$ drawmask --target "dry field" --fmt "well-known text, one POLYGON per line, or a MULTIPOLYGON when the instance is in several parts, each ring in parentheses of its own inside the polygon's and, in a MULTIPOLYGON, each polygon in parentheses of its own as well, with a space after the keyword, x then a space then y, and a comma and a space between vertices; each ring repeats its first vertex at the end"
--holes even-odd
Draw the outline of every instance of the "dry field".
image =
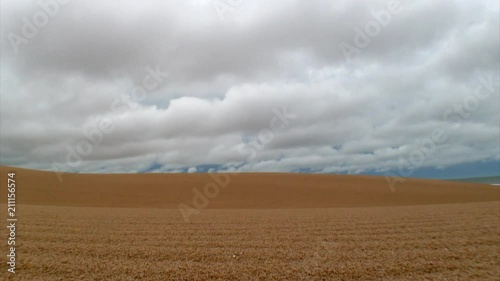
MULTIPOLYGON (((15 274, 7 273, 5 262, 6 242, 2 250, 4 268, 0 273, 0 280, 262 280, 500 280, 500 188, 494 186, 411 180, 398 186, 394 193, 390 192, 383 178, 264 174, 235 175, 228 186, 203 210, 186 224, 176 206, 180 202, 189 203, 192 198, 192 189, 209 180, 206 175, 68 175, 60 185, 52 173, 15 169, 17 173, 18 261, 15 274)), ((1 172, 2 204, 5 199, 5 173, 11 169, 2 167, 1 172)), ((2 237, 7 237, 6 229, 2 226, 2 237)), ((1 209, 4 219, 6 207, 3 203, 1 209)))

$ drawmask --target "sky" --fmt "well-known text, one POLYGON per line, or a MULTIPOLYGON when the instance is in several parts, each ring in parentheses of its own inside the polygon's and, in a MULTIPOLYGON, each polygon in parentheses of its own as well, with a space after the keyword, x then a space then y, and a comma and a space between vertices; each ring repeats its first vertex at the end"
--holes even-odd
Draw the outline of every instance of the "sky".
POLYGON ((407 1, 253 0, 157 1, 1 0, 0 102, 0 164, 53 171, 117 173, 151 172, 291 172, 388 175, 403 177, 451 178, 500 174, 499 2, 495 0, 471 1, 407 1))

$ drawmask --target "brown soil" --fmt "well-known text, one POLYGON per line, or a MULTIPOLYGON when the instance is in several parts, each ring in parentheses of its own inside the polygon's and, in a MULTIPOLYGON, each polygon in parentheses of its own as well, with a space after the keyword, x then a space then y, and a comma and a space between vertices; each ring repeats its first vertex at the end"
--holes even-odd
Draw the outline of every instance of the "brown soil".
POLYGON ((64 174, 62 185, 53 173, 1 167, 1 217, 6 218, 6 172, 16 171, 17 235, 17 262, 15 275, 7 272, 6 257, 8 232, 3 226, 0 236, 5 237, 0 280, 304 280, 500 280, 500 187, 485 185, 408 179, 392 192, 383 177, 280 174, 249 174, 231 175, 229 184, 197 215, 191 217, 191 223, 186 223, 177 208, 179 203, 192 204, 194 187, 202 191, 205 185, 215 181, 207 174, 90 175, 64 174))
POLYGON ((178 208, 181 202, 193 207, 194 189, 199 190, 203 195, 206 184, 218 185, 219 195, 209 201, 207 208, 225 209, 244 208, 321 208, 338 207, 395 206, 492 201, 500 200, 500 187, 490 185, 414 179, 407 179, 402 183, 396 184, 393 193, 384 177, 366 176, 263 173, 215 174, 222 184, 218 184, 210 175, 205 174, 64 174, 61 183, 54 172, 39 171, 5 167, 0 167, 0 194, 4 197, 7 190, 7 171, 17 171, 16 180, 19 187, 18 191, 19 203, 34 205, 69 206, 118 207, 178 208))

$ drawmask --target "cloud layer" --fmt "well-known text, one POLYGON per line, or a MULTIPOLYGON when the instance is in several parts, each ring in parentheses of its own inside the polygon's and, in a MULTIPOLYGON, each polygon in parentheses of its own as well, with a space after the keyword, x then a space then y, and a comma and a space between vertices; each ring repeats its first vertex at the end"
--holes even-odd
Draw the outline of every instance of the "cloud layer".
POLYGON ((417 167, 445 167, 457 164, 500 160, 499 50, 499 1, 400 1, 222 1, 43 1, 12 1, 2 1, 0 156, 2 164, 45 169, 58 169, 88 172, 183 171, 195 172, 209 166, 217 170, 358 173, 399 169, 406 161, 417 167))

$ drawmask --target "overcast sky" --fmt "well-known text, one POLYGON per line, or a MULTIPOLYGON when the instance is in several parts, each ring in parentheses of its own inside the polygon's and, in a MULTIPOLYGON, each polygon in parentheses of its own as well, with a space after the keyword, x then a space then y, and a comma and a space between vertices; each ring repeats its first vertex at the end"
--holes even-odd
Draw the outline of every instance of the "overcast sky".
POLYGON ((41 169, 89 172, 142 172, 219 170, 340 173, 403 172, 414 169, 439 169, 467 164, 493 163, 498 167, 500 159, 499 48, 499 4, 498 0, 464 1, 347 1, 316 0, 258 1, 253 0, 143 1, 51 1, 1 0, 1 97, 0 146, 1 164, 41 169))

